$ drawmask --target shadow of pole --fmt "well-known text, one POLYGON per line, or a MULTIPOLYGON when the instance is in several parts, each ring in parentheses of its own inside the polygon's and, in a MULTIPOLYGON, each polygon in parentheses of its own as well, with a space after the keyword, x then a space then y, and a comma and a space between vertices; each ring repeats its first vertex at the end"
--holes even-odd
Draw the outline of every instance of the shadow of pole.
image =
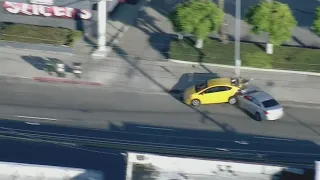
MULTIPOLYGON (((170 90, 165 87, 160 83, 157 81, 142 69, 135 63, 128 59, 128 53, 127 53, 122 49, 119 46, 115 45, 114 50, 116 53, 122 55, 123 59, 134 68, 139 72, 145 77, 163 90, 164 92, 169 93, 170 90)), ((187 106, 192 109, 196 112, 201 115, 201 119, 204 119, 209 120, 226 132, 232 133, 236 133, 234 129, 234 128, 229 125, 223 124, 218 122, 211 117, 210 116, 210 115, 194 107, 190 106, 187 106)))

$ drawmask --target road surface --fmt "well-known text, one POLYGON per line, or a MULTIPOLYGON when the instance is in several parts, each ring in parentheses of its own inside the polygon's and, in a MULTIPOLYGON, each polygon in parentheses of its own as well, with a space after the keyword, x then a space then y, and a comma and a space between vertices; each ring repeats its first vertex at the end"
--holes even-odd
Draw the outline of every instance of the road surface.
POLYGON ((279 121, 273 121, 257 122, 235 107, 227 104, 202 106, 198 108, 193 108, 185 105, 173 97, 169 95, 158 93, 138 93, 129 91, 125 92, 110 88, 111 89, 96 88, 65 85, 61 86, 55 85, 36 83, 13 83, 0 81, 0 116, 5 119, 12 119, 21 120, 27 122, 52 123, 85 126, 93 128, 107 129, 112 125, 123 127, 129 124, 143 125, 165 128, 184 128, 202 130, 208 130, 216 132, 239 133, 276 136, 286 138, 294 138, 308 140, 319 140, 320 124, 318 118, 320 114, 320 110, 311 108, 285 107, 286 114, 284 118, 279 121))
MULTIPOLYGON (((281 121, 256 122, 238 109, 227 104, 203 106, 196 108, 192 108, 183 104, 173 97, 169 95, 158 93, 143 93, 110 89, 63 85, 55 85, 36 83, 14 83, 2 82, 0 92, 0 116, 2 120, 0 124, 0 135, 4 134, 14 136, 71 142, 83 144, 80 146, 86 146, 91 143, 104 144, 109 147, 111 142, 121 149, 129 148, 138 146, 156 150, 159 149, 178 152, 185 151, 194 155, 218 152, 236 153, 236 156, 244 156, 248 158, 266 158, 275 161, 306 162, 312 164, 314 160, 320 159, 319 134, 320 124, 317 120, 320 114, 319 109, 291 107, 285 107, 286 115, 281 121), (46 126, 46 124, 81 127, 86 129, 65 128, 58 126, 46 126), (92 128, 101 130, 89 130, 92 128)), ((141 152, 147 150, 140 148, 141 152)))

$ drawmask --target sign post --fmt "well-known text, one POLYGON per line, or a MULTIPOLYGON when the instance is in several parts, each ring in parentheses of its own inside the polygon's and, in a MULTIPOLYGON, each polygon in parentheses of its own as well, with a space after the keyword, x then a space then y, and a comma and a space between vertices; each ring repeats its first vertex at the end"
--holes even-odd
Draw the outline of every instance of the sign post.
POLYGON ((98 29, 97 49, 92 54, 92 56, 99 57, 104 57, 110 52, 111 48, 106 46, 106 32, 107 16, 108 12, 107 11, 107 1, 113 1, 111 0, 99 0, 98 3, 97 23, 98 29))

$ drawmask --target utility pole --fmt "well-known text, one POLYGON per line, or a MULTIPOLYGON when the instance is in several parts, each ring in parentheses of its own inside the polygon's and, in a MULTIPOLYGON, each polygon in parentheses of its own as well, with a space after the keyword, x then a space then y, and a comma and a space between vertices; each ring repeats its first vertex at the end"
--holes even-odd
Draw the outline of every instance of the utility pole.
POLYGON ((236 77, 240 77, 240 69, 241 65, 240 48, 240 44, 241 26, 241 0, 236 0, 236 15, 235 32, 235 50, 234 54, 235 62, 235 75, 236 77))

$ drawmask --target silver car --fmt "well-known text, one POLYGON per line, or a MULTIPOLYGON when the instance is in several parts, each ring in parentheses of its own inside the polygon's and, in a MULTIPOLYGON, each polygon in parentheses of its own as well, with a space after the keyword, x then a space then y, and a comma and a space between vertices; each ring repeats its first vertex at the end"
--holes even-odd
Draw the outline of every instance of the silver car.
POLYGON ((253 90, 255 91, 250 91, 242 93, 237 95, 238 102, 238 106, 242 109, 252 114, 257 121, 266 120, 277 120, 283 117, 284 113, 283 108, 272 96, 265 92, 257 90, 253 90))

